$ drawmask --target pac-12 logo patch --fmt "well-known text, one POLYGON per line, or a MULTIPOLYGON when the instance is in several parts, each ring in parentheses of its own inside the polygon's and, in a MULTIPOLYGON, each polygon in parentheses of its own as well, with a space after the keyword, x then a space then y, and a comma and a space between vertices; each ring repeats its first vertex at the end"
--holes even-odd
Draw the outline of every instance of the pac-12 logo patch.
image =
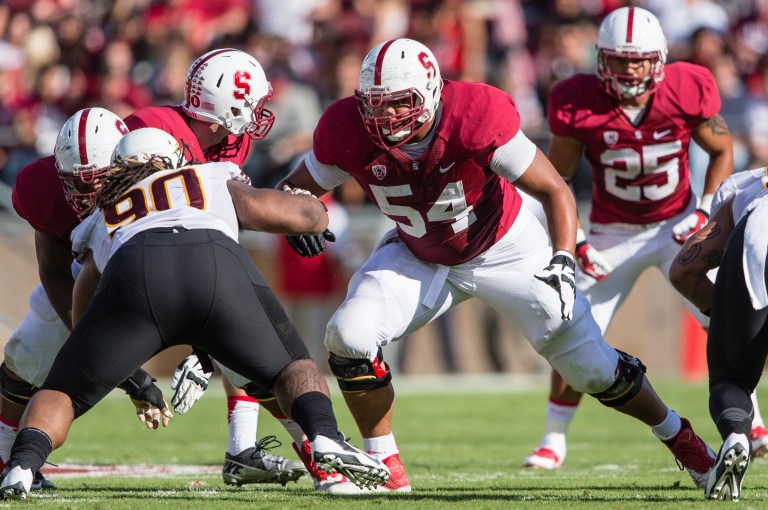
POLYGON ((618 141, 618 132, 616 131, 605 131, 604 133, 603 131, 603 136, 604 142, 608 145, 613 145, 617 143, 618 141))
POLYGON ((385 165, 373 165, 371 169, 373 173, 377 179, 382 180, 384 179, 387 173, 387 170, 385 165))

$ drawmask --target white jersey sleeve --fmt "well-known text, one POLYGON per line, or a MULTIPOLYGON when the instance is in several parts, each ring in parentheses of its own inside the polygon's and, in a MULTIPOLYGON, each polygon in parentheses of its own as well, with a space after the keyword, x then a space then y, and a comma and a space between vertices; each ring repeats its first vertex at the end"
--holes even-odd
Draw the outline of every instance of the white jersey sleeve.
POLYGON ((736 173, 730 176, 723 181, 714 195, 710 215, 711 218, 723 205, 735 196, 740 194, 746 189, 763 180, 766 176, 766 168, 760 168, 758 169, 748 170, 736 173))
POLYGON ((327 165, 319 162, 315 156, 314 151, 310 151, 304 159, 305 164, 310 173, 319 186, 326 190, 330 190, 339 186, 351 178, 351 175, 335 165, 327 165))
POLYGON ((537 148, 534 143, 527 138, 522 131, 518 131, 516 135, 505 144, 497 148, 492 156, 490 163, 490 168, 496 173, 510 182, 517 180, 528 168, 535 157, 537 148))
MULTIPOLYGON (((71 234, 72 246, 72 250, 79 267, 88 251, 92 251, 95 264, 101 273, 107 262, 110 250, 111 242, 109 235, 100 210, 97 209, 73 230, 71 234)), ((73 276, 76 276, 73 269, 73 276)))

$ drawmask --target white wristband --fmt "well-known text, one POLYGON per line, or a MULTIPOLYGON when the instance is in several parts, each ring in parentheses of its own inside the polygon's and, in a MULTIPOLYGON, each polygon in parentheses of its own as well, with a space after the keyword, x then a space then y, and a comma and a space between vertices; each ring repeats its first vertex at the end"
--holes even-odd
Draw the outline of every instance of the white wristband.
POLYGON ((556 256, 560 255, 565 256, 572 260, 574 260, 574 256, 569 251, 565 250, 558 250, 553 253, 553 258, 556 256))

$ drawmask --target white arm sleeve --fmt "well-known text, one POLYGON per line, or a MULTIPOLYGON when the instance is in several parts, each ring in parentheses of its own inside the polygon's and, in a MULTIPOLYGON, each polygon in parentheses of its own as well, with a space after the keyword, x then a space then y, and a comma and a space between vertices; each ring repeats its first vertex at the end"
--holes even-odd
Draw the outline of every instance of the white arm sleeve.
POLYGON ((310 151, 304 159, 305 164, 310 173, 319 186, 327 190, 333 189, 339 186, 351 178, 351 175, 344 171, 336 165, 326 165, 319 162, 315 156, 314 151, 310 151))
POLYGON ((508 142, 495 150, 490 163, 490 167, 495 173, 511 182, 517 180, 529 167, 535 156, 537 148, 536 145, 527 138, 522 131, 518 131, 518 133, 508 142))

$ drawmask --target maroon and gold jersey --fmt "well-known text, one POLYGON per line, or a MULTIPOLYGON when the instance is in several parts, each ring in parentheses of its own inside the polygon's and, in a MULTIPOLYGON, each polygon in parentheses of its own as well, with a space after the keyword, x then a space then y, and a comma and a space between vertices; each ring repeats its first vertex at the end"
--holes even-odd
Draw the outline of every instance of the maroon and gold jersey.
POLYGON ((202 163, 207 162, 231 162, 241 167, 248 156, 251 146, 251 139, 247 136, 238 137, 230 135, 220 143, 203 152, 196 137, 186 122, 182 108, 178 105, 168 105, 156 107, 147 107, 138 110, 125 119, 126 126, 131 130, 147 127, 158 128, 172 135, 184 150, 185 158, 190 162, 202 163))
POLYGON ((49 156, 35 161, 25 166, 17 176, 12 193, 12 201, 15 211, 36 230, 66 243, 70 243, 69 235, 72 230, 79 222, 77 215, 66 201, 63 186, 58 174, 54 156, 49 156))
POLYGON ((551 132, 557 136, 574 138, 585 146, 585 155, 592 167, 593 185, 590 221, 594 223, 610 223, 647 224, 668 219, 684 211, 692 197, 688 159, 688 151, 691 134, 695 126, 719 113, 721 101, 712 75, 705 67, 679 62, 665 66, 665 77, 651 98, 645 116, 637 127, 633 126, 623 111, 605 92, 596 75, 579 74, 559 83, 550 92, 548 115, 551 132))
POLYGON ((365 128, 354 97, 349 97, 336 102, 325 111, 314 133, 314 153, 319 163, 337 166, 352 176, 381 211, 395 222, 401 238, 413 253, 422 260, 448 265, 455 265, 468 261, 488 249, 510 229, 520 209, 521 199, 514 186, 491 170, 488 165, 495 150, 512 139, 520 128, 519 114, 510 97, 502 91, 483 84, 446 81, 442 93, 442 110, 430 146, 416 159, 412 159, 399 149, 382 150, 375 146, 365 128))

